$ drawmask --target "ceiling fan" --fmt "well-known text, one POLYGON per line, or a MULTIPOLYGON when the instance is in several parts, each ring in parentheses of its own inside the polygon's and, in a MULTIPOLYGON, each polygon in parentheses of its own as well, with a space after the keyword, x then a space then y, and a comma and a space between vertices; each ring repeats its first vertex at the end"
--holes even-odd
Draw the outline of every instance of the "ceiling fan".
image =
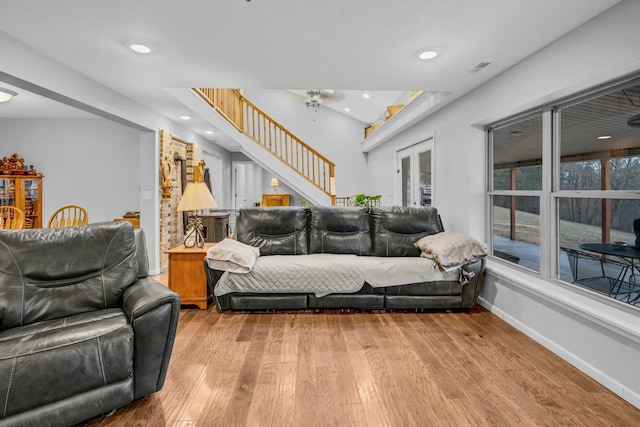
POLYGON ((307 107, 311 107, 316 110, 322 105, 325 100, 338 101, 344 99, 345 95, 344 93, 329 89, 313 89, 309 90, 306 90, 306 94, 305 101, 307 107))
MULTIPOLYGON (((636 114, 628 119, 627 121, 627 125, 631 127, 638 128, 640 128, 640 114, 636 114)), ((623 93, 629 101, 634 107, 639 107, 631 98, 624 89, 623 93)))

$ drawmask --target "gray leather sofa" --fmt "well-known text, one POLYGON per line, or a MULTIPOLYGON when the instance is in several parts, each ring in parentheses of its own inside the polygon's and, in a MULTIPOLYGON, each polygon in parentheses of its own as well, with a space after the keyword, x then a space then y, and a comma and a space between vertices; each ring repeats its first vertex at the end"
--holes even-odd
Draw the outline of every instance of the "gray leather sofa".
MULTIPOLYGON (((424 235, 445 231, 436 209, 432 207, 335 207, 322 206, 309 208, 296 207, 278 208, 274 207, 242 209, 237 217, 235 235, 238 241, 260 248, 261 256, 278 255, 300 255, 317 253, 348 254, 377 257, 420 257, 420 252, 413 244, 424 235)), ((467 309, 474 306, 482 282, 484 270, 484 258, 463 266, 469 283, 453 280, 426 282, 384 287, 373 287, 367 283, 356 293, 333 293, 319 297, 314 293, 263 293, 235 292, 213 297, 221 310, 327 309, 467 309)), ((214 293, 215 286, 224 272, 209 268, 205 259, 205 266, 210 292, 214 293)))
POLYGON ((56 229, 0 230, 0 426, 69 426, 121 407, 137 399, 160 390, 163 386, 173 346, 180 308, 178 295, 148 276, 148 260, 142 230, 136 230, 126 221, 56 229))

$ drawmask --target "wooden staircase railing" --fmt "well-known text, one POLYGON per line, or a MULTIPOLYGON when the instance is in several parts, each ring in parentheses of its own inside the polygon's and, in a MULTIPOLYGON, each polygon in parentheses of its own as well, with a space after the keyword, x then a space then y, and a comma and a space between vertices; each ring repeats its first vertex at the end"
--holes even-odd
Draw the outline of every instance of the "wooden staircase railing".
POLYGON ((331 204, 335 206, 335 164, 293 134, 245 98, 238 89, 198 88, 192 89, 236 128, 279 159, 315 186, 331 197, 331 204))

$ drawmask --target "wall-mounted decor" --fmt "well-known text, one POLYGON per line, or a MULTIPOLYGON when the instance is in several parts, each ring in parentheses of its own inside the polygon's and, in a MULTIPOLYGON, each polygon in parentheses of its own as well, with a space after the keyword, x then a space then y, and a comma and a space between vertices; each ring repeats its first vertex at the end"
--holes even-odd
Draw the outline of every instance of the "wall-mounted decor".
POLYGON ((158 178, 160 202, 160 248, 161 254, 160 267, 163 272, 168 266, 168 256, 166 251, 184 242, 185 231, 184 216, 188 217, 188 213, 178 212, 177 208, 182 197, 184 189, 189 182, 194 182, 194 169, 198 169, 197 145, 176 137, 166 130, 159 130, 159 137, 160 152, 157 160, 159 167, 158 178))
POLYGON ((164 156, 164 162, 162 165, 162 197, 167 198, 171 197, 171 193, 172 185, 171 180, 172 162, 170 156, 164 156))

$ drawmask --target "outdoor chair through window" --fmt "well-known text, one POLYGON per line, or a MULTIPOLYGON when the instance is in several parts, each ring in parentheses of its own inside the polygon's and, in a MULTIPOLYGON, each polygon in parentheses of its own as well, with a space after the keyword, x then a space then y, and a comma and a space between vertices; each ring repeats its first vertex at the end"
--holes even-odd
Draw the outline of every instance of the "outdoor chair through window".
POLYGON ((567 254, 573 278, 573 283, 580 285, 615 298, 615 294, 619 291, 621 286, 624 282, 625 276, 628 270, 628 266, 622 262, 602 256, 568 248, 562 248, 567 254))

